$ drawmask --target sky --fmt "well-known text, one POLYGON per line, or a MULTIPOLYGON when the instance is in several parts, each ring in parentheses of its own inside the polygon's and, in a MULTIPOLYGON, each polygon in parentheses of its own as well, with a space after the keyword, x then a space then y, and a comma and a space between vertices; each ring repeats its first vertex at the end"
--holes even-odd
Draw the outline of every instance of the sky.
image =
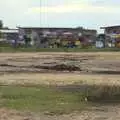
POLYGON ((9 27, 14 28, 17 26, 40 26, 40 11, 37 12, 36 10, 34 13, 34 9, 36 9, 40 8, 40 0, 0 0, 0 19, 3 20, 4 25, 9 27), (33 11, 29 12, 29 10, 30 10, 33 9, 33 11))
POLYGON ((82 27, 86 28, 101 30, 98 28, 105 26, 120 25, 120 0, 0 0, 0 17, 3 21, 6 26, 13 27, 19 26, 46 27, 82 27))

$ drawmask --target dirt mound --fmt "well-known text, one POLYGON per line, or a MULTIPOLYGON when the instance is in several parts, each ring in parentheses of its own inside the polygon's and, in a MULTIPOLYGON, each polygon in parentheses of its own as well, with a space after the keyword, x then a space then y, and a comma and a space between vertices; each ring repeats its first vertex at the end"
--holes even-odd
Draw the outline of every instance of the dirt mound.
POLYGON ((62 64, 58 64, 60 65, 47 66, 35 66, 36 68, 45 69, 51 70, 62 71, 81 71, 80 67, 78 67, 74 65, 70 65, 62 64))

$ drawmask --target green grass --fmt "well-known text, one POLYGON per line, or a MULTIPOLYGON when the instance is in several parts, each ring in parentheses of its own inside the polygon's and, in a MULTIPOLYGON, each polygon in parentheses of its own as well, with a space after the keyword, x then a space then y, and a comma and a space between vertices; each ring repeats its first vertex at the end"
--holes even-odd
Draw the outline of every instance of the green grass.
POLYGON ((54 89, 46 87, 27 87, 9 86, 0 87, 0 107, 5 107, 20 110, 24 110, 40 112, 42 111, 43 112, 48 111, 48 112, 57 114, 68 113, 75 110, 81 110, 85 107, 84 96, 82 93, 74 92, 75 93, 69 92, 57 91, 54 89))
POLYGON ((81 111, 94 104, 105 103, 113 103, 120 102, 120 87, 118 86, 86 86, 86 90, 83 91, 81 90, 76 91, 75 89, 69 90, 57 89, 53 87, 49 88, 49 87, 38 86, 34 87, 12 86, 1 86, 0 89, 0 105, 1 109, 2 107, 19 110, 22 111, 44 112, 51 115, 56 114, 63 114, 70 113, 74 111, 81 111), (89 99, 87 100, 89 101, 85 101, 85 98, 89 99))
POLYGON ((7 53, 12 52, 110 52, 108 51, 115 52, 119 52, 120 50, 120 48, 104 48, 100 49, 94 48, 39 48, 31 47, 27 48, 23 47, 19 48, 21 47, 17 48, 13 48, 8 46, 6 47, 2 47, 1 45, 0 50, 0 52, 9 52, 7 53))

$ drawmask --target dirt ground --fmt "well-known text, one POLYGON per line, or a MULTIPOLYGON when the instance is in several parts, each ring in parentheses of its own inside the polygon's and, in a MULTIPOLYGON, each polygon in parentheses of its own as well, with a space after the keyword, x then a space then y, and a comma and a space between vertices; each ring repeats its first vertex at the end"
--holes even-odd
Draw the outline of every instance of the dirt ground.
POLYGON ((10 54, 10 53, 3 54, 4 53, 0 54, 0 73, 6 73, 4 72, 11 73, 30 73, 28 72, 41 73, 63 73, 69 71, 69 72, 73 71, 79 73, 91 73, 92 71, 92 74, 99 73, 107 74, 107 72, 111 74, 119 74, 120 70, 120 66, 119 61, 120 61, 120 57, 119 53, 70 53, 66 54, 62 53, 56 54, 58 53, 14 53, 10 54), (76 68, 76 69, 73 68, 77 67, 76 68))
POLYGON ((120 120, 120 105, 110 105, 108 106, 99 106, 91 108, 85 111, 80 112, 76 112, 69 114, 60 115, 58 116, 54 115, 54 116, 42 114, 43 113, 38 114, 29 112, 19 112, 14 110, 10 110, 5 108, 0 109, 0 120, 120 120))
MULTIPOLYGON (((99 52, 95 53, 1 53, 0 56, 0 84, 3 85, 11 85, 15 84, 28 85, 35 85, 39 84, 52 85, 58 85, 85 84, 99 84, 116 85, 120 85, 120 53, 118 52, 108 52, 104 53, 99 52)), ((80 113, 76 112, 68 115, 55 116, 51 116, 45 115, 41 113, 38 115, 30 113, 22 113, 12 110, 10 110, 3 108, 0 109, 0 120, 120 120, 120 105, 108 105, 106 106, 100 106, 92 108, 89 109, 80 113)))

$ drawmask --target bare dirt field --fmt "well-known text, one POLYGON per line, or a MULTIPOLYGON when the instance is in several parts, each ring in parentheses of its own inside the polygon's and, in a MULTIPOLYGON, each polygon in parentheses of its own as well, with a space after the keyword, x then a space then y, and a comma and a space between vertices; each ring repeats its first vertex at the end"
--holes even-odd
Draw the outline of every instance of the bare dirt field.
MULTIPOLYGON (((111 52, 83 53, 51 53, 47 52, 49 53, 1 53, 0 56, 0 84, 3 85, 27 85, 25 86, 34 85, 51 85, 62 86, 75 84, 75 85, 79 84, 100 85, 120 85, 120 53, 118 52, 111 52)), ((76 112, 77 113, 72 113, 68 115, 54 116, 45 115, 41 113, 38 115, 30 113, 21 113, 13 110, 9 110, 4 108, 1 108, 0 113, 0 120, 120 120, 120 104, 118 105, 110 105, 94 107, 80 113, 76 112)))
POLYGON ((98 106, 100 107, 96 107, 90 108, 87 112, 87 110, 80 113, 81 112, 75 112, 70 114, 66 114, 58 116, 53 116, 41 114, 38 115, 38 114, 26 112, 27 113, 19 112, 14 110, 10 110, 3 108, 4 109, 0 109, 0 120, 120 120, 120 106, 105 106, 107 107, 103 106, 98 106))
POLYGON ((120 81, 120 53, 118 52, 109 53, 109 52, 105 53, 101 53, 97 52, 99 53, 1 53, 0 56, 0 83, 3 84, 49 84, 53 85, 57 84, 60 85, 78 83, 100 84, 108 84, 112 85, 114 84, 118 85, 120 84, 119 79, 120 81))

